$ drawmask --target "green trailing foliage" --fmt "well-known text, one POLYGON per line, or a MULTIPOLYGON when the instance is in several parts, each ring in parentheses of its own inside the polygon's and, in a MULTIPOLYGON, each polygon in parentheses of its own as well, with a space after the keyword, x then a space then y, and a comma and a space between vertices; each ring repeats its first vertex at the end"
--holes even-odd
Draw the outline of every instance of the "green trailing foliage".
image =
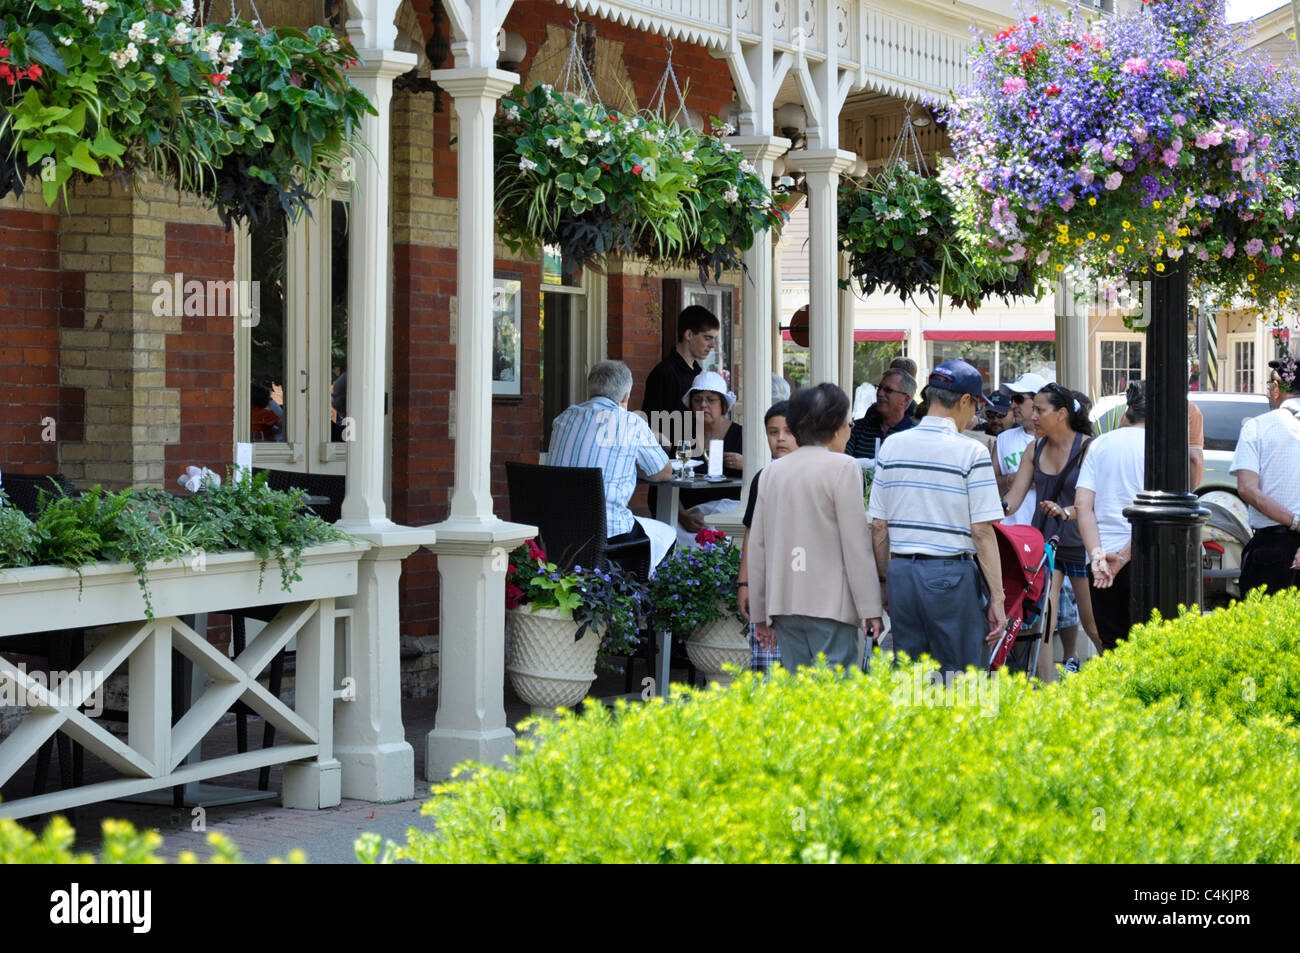
POLYGON ((1154 623, 1079 676, 1041 688, 1008 674, 957 681, 954 689, 928 688, 919 667, 894 669, 879 655, 871 673, 845 676, 824 670, 765 678, 744 672, 729 689, 678 690, 674 704, 652 702, 609 711, 590 703, 583 715, 534 722, 509 770, 464 766, 472 777, 437 787, 424 812, 436 819, 437 833, 411 831, 397 855, 424 862, 846 862, 1183 863, 1295 862, 1300 859, 1300 813, 1293 806, 1300 779, 1300 738, 1293 721, 1300 597, 1252 600, 1225 612, 1154 623), (1233 698, 1248 673, 1261 689, 1249 705, 1233 698))
MULTIPOLYGON (((101 846, 98 856, 75 850, 75 830, 63 816, 55 816, 39 835, 12 819, 0 819, 0 865, 9 864, 159 864, 167 862, 156 854, 164 839, 154 830, 137 830, 129 822, 110 819, 103 821, 101 846)), ((214 864, 235 864, 243 862, 242 854, 234 842, 219 832, 210 832, 206 840, 213 852, 207 862, 214 864)), ((288 853, 288 863, 306 863, 306 856, 300 851, 295 850, 288 853)), ((183 864, 198 863, 197 855, 189 851, 179 854, 179 862, 183 864)), ((281 863, 278 858, 270 863, 281 863)))
POLYGON ((0 0, 0 196, 22 192, 30 178, 37 178, 46 204, 53 204, 70 184, 113 174, 150 172, 208 201, 228 224, 262 221, 279 209, 294 219, 341 171, 346 176, 362 116, 375 110, 345 73, 358 60, 349 41, 318 25, 307 30, 263 29, 244 21, 198 23, 191 0, 0 0))

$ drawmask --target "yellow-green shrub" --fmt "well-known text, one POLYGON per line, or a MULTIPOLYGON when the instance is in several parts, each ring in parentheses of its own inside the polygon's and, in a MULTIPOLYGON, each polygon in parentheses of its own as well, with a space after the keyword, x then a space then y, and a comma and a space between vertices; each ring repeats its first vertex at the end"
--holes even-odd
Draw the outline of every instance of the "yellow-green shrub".
POLYGON ((1205 615, 1186 613, 1175 619, 1135 627, 1121 648, 1087 664, 1077 678, 1070 680, 1072 690, 1090 694, 1113 689, 1148 703, 1171 697, 1184 707, 1202 705, 1241 719, 1270 714, 1294 724, 1300 715, 1300 592, 1292 589, 1267 597, 1257 590, 1243 603, 1205 615))
POLYGON ((593 704, 583 716, 538 724, 511 771, 480 769, 472 779, 439 787, 424 811, 436 818, 438 833, 410 832, 404 855, 423 862, 1234 862, 1300 861, 1300 814, 1290 806, 1300 781, 1300 737, 1267 715, 1243 725, 1168 699, 1148 705, 1108 689, 1081 704, 1078 692, 1030 687, 1022 677, 998 676, 984 705, 928 705, 912 691, 912 672, 877 663, 873 672, 842 678, 825 671, 762 679, 746 673, 730 689, 680 694, 677 704, 650 703, 609 714, 593 704))

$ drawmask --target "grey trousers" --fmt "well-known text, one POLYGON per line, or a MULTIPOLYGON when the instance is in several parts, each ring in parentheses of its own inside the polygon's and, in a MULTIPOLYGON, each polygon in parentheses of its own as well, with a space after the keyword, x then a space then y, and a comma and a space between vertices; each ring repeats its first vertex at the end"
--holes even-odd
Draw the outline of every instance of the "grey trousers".
POLYGON ((889 563, 886 574, 888 606, 894 649, 916 659, 926 652, 946 671, 963 671, 971 664, 978 669, 988 667, 989 649, 985 641, 988 631, 986 616, 987 594, 978 565, 970 559, 918 559, 896 556, 889 563))
POLYGON ((800 667, 814 667, 818 653, 824 653, 829 667, 839 665, 846 668, 860 664, 862 653, 858 635, 860 627, 829 619, 798 615, 773 616, 773 626, 780 651, 782 665, 793 673, 800 667))

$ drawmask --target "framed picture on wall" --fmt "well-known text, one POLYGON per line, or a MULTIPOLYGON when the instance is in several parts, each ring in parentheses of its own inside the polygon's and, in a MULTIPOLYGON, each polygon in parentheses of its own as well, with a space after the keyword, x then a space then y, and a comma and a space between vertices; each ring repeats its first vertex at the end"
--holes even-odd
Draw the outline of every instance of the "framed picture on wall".
POLYGON ((522 361, 522 338, 521 315, 522 285, 520 280, 498 277, 494 279, 493 302, 493 332, 492 391, 494 395, 517 396, 521 395, 522 361))

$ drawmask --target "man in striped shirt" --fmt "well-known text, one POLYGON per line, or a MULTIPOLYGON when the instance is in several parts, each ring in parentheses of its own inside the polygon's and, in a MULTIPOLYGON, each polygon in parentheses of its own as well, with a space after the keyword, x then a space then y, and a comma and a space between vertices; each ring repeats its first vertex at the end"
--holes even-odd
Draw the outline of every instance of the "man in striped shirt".
POLYGON ((650 482, 664 482, 672 477, 671 462, 645 420, 626 410, 632 386, 632 376, 628 367, 620 361, 601 361, 592 368, 587 379, 588 400, 568 408, 554 420, 547 463, 552 466, 600 468, 603 475, 607 524, 606 531, 610 539, 649 536, 652 564, 656 567, 676 540, 675 530, 668 525, 646 517, 634 516, 627 505, 635 489, 638 467, 650 482))
POLYGON ((1000 561, 993 526, 1003 514, 988 447, 962 435, 981 407, 989 405, 979 371, 964 361, 953 359, 934 368, 924 394, 929 413, 916 427, 893 436, 880 447, 870 499, 876 565, 889 567, 882 579, 895 649, 915 658, 927 652, 947 671, 987 667, 988 650, 1005 624, 1000 561))

